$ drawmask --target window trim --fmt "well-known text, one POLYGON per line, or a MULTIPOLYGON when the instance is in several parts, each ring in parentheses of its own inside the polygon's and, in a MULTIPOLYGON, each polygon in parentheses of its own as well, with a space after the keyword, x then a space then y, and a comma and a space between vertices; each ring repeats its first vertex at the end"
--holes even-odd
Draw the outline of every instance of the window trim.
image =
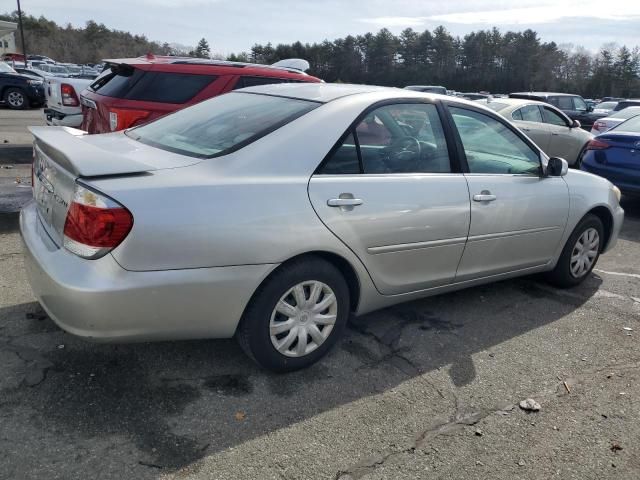
POLYGON ((355 118, 318 165, 311 176, 343 177, 354 176, 364 177, 369 176, 379 176, 416 175, 420 176, 429 175, 445 175, 460 174, 464 173, 461 161, 458 157, 458 150, 455 144, 455 136, 454 138, 446 111, 440 99, 402 98, 393 98, 379 101, 369 105, 355 118), (364 173, 360 144, 356 131, 356 128, 369 113, 379 108, 391 105, 397 105, 400 104, 421 104, 434 105, 442 127, 448 152, 450 167, 450 172, 422 172, 400 173, 364 173), (330 160, 335 152, 341 147, 343 142, 352 132, 356 143, 356 149, 358 157, 360 172, 356 174, 325 174, 321 172, 324 167, 330 160))
POLYGON ((453 101, 447 100, 443 102, 446 109, 446 113, 449 122, 453 130, 453 134, 458 152, 457 155, 460 160, 465 175, 503 176, 507 176, 540 178, 544 177, 544 166, 542 158, 547 157, 542 150, 503 117, 496 113, 487 109, 477 107, 473 105, 464 104, 453 101), (450 108, 457 108, 472 111, 476 113, 483 114, 497 121, 510 130, 527 145, 534 151, 538 153, 539 171, 538 175, 533 174, 501 173, 474 173, 470 172, 465 150, 460 136, 454 121, 450 108))

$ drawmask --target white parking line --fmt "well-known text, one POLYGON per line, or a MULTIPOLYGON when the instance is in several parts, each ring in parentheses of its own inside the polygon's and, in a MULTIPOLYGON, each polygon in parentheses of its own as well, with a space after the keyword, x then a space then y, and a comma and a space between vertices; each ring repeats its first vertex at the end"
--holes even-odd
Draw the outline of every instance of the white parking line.
POLYGON ((598 269, 594 269, 595 272, 606 274, 619 276, 623 276, 640 279, 640 274, 617 272, 607 271, 598 269))

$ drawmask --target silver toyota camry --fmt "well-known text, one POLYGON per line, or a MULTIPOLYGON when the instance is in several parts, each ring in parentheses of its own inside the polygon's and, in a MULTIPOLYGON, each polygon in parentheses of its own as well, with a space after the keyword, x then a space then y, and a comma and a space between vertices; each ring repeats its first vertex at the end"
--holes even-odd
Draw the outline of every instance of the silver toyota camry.
POLYGON ((72 334, 103 341, 137 341, 236 336, 244 350, 263 367, 283 372, 307 366, 324 356, 343 332, 350 314, 360 315, 396 303, 520 275, 544 272, 557 286, 570 287, 586 279, 601 253, 614 246, 623 220, 619 190, 605 179, 568 168, 564 159, 547 157, 533 142, 501 116, 474 102, 398 89, 332 84, 282 84, 246 89, 220 96, 125 132, 93 136, 67 127, 34 127, 34 201, 22 210, 20 222, 29 279, 36 296, 55 323, 72 334))

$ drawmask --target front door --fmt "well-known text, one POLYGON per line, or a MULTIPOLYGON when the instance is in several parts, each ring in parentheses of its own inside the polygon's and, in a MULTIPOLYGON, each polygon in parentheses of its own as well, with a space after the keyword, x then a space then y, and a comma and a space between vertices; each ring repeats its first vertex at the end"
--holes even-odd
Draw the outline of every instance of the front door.
POLYGON ((449 107, 462 144, 468 167, 467 179, 471 198, 471 221, 468 242, 459 266, 456 281, 462 281, 544 265, 551 260, 561 240, 567 220, 569 202, 568 189, 563 177, 542 177, 539 152, 532 147, 505 122, 476 110, 456 107, 449 107), (472 132, 482 132, 481 136, 472 132))
POLYGON ((566 159, 571 165, 575 162, 583 146, 584 142, 582 135, 575 135, 573 129, 569 125, 569 119, 565 117, 559 112, 555 111, 552 107, 543 107, 544 118, 551 132, 551 140, 549 149, 547 152, 550 157, 558 157, 566 159))
POLYGON ((398 294, 452 283, 465 246, 470 220, 469 193, 464 175, 452 168, 438 110, 433 103, 402 103, 382 106, 365 114, 363 118, 332 151, 309 182, 309 197, 319 217, 329 229, 359 257, 368 270, 378 290, 384 294, 398 294))

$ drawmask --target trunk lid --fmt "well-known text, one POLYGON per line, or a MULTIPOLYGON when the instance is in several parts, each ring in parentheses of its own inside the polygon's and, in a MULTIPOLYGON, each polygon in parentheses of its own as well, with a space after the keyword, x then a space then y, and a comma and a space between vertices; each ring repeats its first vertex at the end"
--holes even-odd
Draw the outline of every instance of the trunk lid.
POLYGON ((88 135, 83 131, 66 127, 29 127, 35 138, 34 145, 34 195, 41 220, 51 237, 58 245, 62 244, 64 225, 69 207, 73 198, 76 182, 79 178, 89 180, 98 177, 142 174, 162 169, 184 167, 197 163, 202 160, 170 153, 143 144, 127 137, 121 132, 104 135, 88 135))

